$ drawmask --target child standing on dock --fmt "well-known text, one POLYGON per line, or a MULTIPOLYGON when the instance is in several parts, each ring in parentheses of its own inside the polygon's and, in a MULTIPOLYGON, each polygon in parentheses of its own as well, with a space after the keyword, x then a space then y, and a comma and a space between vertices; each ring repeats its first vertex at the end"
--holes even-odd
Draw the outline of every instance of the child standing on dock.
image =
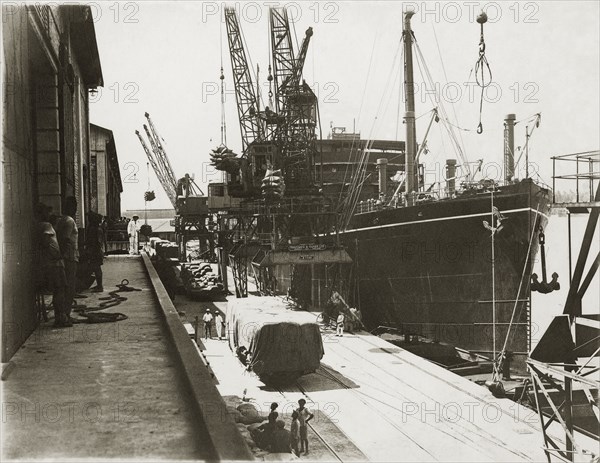
POLYGON ((292 420, 290 428, 290 446, 293 453, 297 456, 299 456, 299 452, 298 445, 300 436, 299 435, 299 425, 298 416, 299 416, 297 411, 293 411, 291 416, 292 420))

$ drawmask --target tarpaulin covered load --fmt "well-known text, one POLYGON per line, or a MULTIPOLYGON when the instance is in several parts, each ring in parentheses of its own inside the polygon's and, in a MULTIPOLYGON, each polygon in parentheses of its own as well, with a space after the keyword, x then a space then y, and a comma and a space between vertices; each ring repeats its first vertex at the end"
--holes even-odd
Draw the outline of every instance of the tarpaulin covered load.
POLYGON ((304 374, 315 371, 319 366, 324 353, 323 345, 318 323, 313 315, 307 312, 290 310, 281 298, 267 297, 251 297, 233 300, 228 303, 226 319, 230 347, 235 353, 240 348, 245 348, 249 354, 248 359, 248 366, 261 377, 289 373, 304 374))

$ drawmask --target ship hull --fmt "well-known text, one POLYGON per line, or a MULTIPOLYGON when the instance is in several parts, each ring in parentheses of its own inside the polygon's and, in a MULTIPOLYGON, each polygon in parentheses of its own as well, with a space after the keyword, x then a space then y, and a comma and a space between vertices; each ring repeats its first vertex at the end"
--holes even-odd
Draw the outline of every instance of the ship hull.
POLYGON ((538 247, 538 229, 546 224, 550 193, 528 179, 517 184, 502 187, 495 192, 493 201, 503 217, 499 225, 491 216, 492 200, 490 192, 463 195, 453 199, 423 203, 410 207, 383 210, 354 215, 350 228, 340 235, 354 263, 354 303, 359 306, 366 326, 372 328, 383 325, 397 328, 404 333, 417 334, 490 356, 502 349, 507 338, 507 350, 524 359, 530 349, 531 327, 529 296, 529 278, 538 247), (492 259, 492 233, 483 222, 500 227, 494 236, 494 259, 492 259))

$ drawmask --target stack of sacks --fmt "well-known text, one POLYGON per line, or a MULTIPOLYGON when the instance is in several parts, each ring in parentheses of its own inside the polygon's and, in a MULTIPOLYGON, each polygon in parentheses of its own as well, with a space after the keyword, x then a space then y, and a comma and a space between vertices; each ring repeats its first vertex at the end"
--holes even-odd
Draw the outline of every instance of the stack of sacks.
POLYGON ((156 246, 156 254, 160 257, 164 259, 177 258, 179 253, 179 249, 177 244, 173 242, 162 241, 156 243, 155 248, 156 246))
POLYGON ((285 188, 282 175, 280 170, 272 170, 270 167, 266 172, 265 177, 263 178, 261 187, 263 195, 268 198, 278 198, 282 197, 284 192, 285 188))
POLYGON ((220 292, 224 288, 219 276, 213 272, 212 267, 208 264, 183 264, 181 272, 181 277, 186 289, 194 291, 220 292))
POLYGON ((210 155, 211 159, 211 164, 218 170, 224 171, 233 174, 237 174, 239 171, 239 159, 233 151, 222 145, 211 151, 210 155))

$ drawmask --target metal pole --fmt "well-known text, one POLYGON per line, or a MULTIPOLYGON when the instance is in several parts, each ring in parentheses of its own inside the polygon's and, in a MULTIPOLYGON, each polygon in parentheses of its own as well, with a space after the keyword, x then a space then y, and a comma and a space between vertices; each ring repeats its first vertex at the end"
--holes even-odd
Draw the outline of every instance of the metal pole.
MULTIPOLYGON (((147 163, 147 180, 148 184, 147 191, 151 190, 150 189, 149 175, 149 171, 150 165, 148 161, 147 163)), ((145 225, 147 225, 147 201, 145 196, 145 225)))
POLYGON ((591 158, 589 160, 589 200, 591 203, 594 194, 593 191, 593 162, 591 158))
POLYGON ((405 63, 404 81, 406 102, 405 107, 406 139, 405 162, 406 179, 405 183, 406 187, 405 191, 410 205, 412 205, 412 194, 416 188, 415 181, 416 171, 415 173, 416 149, 416 138, 414 88, 412 49, 412 32, 410 22, 411 17, 415 14, 414 11, 407 11, 404 16, 404 28, 403 32, 405 63))
POLYGON ((553 184, 553 203, 557 202, 556 201, 556 158, 554 157, 552 158, 553 164, 553 174, 552 178, 553 184))
POLYGON ((360 280, 359 273, 360 272, 356 271, 359 267, 359 256, 358 239, 355 239, 355 250, 356 266, 354 267, 354 271, 356 279, 356 304, 358 308, 359 312, 361 310, 360 297, 360 280))
POLYGON ((315 292, 314 281, 315 275, 314 268, 314 264, 310 264, 310 273, 311 297, 311 307, 314 307, 315 297, 315 292))
POLYGON ((575 158, 576 166, 576 202, 579 202, 579 161, 577 157, 575 158))
POLYGON ((568 243, 569 265, 569 284, 571 284, 572 276, 572 248, 571 221, 571 213, 572 212, 568 211, 568 243))
MULTIPOLYGON (((566 445, 567 456, 570 461, 574 461, 573 443, 570 436, 573 436, 572 406, 572 378, 565 376, 564 379, 564 386, 565 394, 564 405, 565 423, 567 427, 567 432, 565 437, 566 445)), ((569 369, 566 366, 565 369, 569 369)))
POLYGON ((528 148, 529 143, 529 139, 530 135, 528 126, 526 126, 526 134, 525 155, 525 164, 526 162, 525 171, 526 176, 524 177, 529 178, 529 163, 528 158, 529 146, 528 148))
POLYGON ((491 254, 492 266, 492 294, 493 328, 493 354, 494 370, 496 363, 496 311, 495 288, 495 235, 494 212, 494 206, 493 195, 494 191, 492 188, 491 195, 491 217, 492 239, 491 238, 492 246, 491 254))
POLYGON ((219 250, 220 263, 222 283, 224 288, 224 290, 227 294, 229 292, 228 285, 227 262, 228 255, 223 247, 222 246, 219 250))

